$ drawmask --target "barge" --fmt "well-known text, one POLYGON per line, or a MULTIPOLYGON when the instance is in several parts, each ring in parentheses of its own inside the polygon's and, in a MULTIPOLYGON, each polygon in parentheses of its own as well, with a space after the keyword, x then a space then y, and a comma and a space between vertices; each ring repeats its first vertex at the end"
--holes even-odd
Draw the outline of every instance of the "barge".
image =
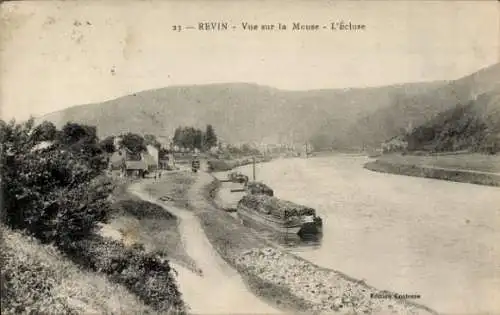
POLYGON ((261 194, 270 196, 274 196, 274 191, 268 186, 260 182, 254 181, 247 182, 249 181, 247 181, 244 186, 245 191, 250 195, 259 195, 261 194))
POLYGON ((322 219, 317 215, 314 209, 293 203, 289 201, 281 200, 275 197, 266 195, 246 195, 238 202, 237 211, 237 215, 244 223, 248 223, 268 230, 286 234, 296 234, 300 236, 305 235, 316 235, 322 233, 322 219))

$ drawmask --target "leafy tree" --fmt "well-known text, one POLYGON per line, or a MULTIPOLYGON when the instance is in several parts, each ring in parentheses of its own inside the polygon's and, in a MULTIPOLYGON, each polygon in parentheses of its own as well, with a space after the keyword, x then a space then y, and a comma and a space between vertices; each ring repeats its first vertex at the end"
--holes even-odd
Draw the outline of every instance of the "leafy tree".
POLYGON ((214 130, 213 126, 209 124, 209 125, 206 126, 206 128, 204 140, 204 145, 206 149, 209 149, 216 146, 217 144, 217 137, 214 130))
POLYGON ((204 135, 202 131, 198 129, 197 128, 194 132, 194 136, 193 147, 198 149, 202 151, 204 139, 204 135))
POLYGON ((172 140, 174 144, 175 145, 179 147, 183 146, 182 145, 183 140, 182 137, 182 128, 180 126, 175 129, 174 136, 172 140))
POLYGON ((161 145, 159 141, 157 140, 155 135, 150 134, 146 134, 144 137, 145 144, 147 145, 151 145, 155 147, 159 150, 161 147, 161 145))
POLYGON ((84 125, 71 122, 66 123, 59 134, 59 139, 62 144, 70 146, 77 145, 92 143, 97 143, 98 140, 96 127, 92 126, 84 125))
POLYGON ((128 133, 122 136, 122 145, 128 149, 134 154, 138 154, 142 152, 146 151, 146 143, 143 137, 137 134, 132 133, 128 133))
POLYGON ((1 158, 3 216, 2 220, 13 228, 25 229, 38 238, 45 242, 53 242, 61 246, 66 246, 76 240, 89 235, 99 221, 105 220, 109 205, 107 198, 112 188, 110 182, 99 180, 97 169, 89 160, 88 152, 75 150, 74 146, 83 140, 81 130, 91 131, 93 130, 69 124, 66 129, 60 132, 60 138, 56 145, 42 150, 34 150, 30 135, 32 128, 32 122, 17 124, 13 121, 8 124, 2 121, 0 125, 0 133, 2 153, 1 158))
POLYGON ((108 136, 100 142, 100 145, 103 150, 108 153, 112 153, 115 152, 116 149, 114 145, 114 141, 115 137, 113 136, 108 136))
POLYGON ((67 122, 58 134, 58 144, 74 153, 79 159, 87 161, 87 164, 91 169, 95 175, 99 174, 107 167, 107 162, 103 154, 103 151, 99 143, 96 127, 71 122, 67 122))
POLYGON ((180 127, 176 128, 173 139, 174 146, 175 145, 182 148, 186 148, 190 150, 197 149, 202 150, 206 150, 217 145, 217 138, 213 129, 210 125, 206 127, 210 136, 207 141, 207 133, 205 133, 201 130, 193 127, 180 127))
POLYGON ((55 126, 52 122, 46 121, 44 121, 39 125, 34 128, 32 133, 31 136, 33 141, 35 142, 48 141, 52 141, 56 139, 57 134, 57 130, 55 126))

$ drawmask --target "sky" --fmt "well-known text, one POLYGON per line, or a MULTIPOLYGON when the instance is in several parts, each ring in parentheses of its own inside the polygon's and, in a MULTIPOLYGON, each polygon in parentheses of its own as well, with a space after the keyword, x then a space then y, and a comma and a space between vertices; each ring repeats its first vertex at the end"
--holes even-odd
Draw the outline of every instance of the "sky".
POLYGON ((30 115, 40 115, 77 105, 104 101, 140 91, 168 86, 232 82, 248 82, 291 90, 377 86, 408 82, 457 79, 499 61, 500 5, 495 1, 390 1, 349 1, 341 2, 319 1, 101 1, 35 1, 5 2, 1 5, 0 44, 0 94, 2 119, 25 119, 30 115), (324 30, 316 31, 291 31, 291 23, 327 25, 340 21, 367 25, 364 31, 353 32, 324 30), (172 30, 173 25, 197 26, 199 22, 212 22, 225 21, 237 28, 226 31, 172 30), (287 24, 287 31, 245 31, 240 26, 245 22, 252 24, 287 24))

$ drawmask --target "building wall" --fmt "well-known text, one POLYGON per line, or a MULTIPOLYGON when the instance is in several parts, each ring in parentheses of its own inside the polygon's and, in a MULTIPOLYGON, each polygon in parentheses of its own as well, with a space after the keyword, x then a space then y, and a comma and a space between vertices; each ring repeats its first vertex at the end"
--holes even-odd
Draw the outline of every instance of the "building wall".
POLYGON ((149 145, 147 147, 147 151, 154 159, 156 164, 160 163, 159 162, 159 152, 157 148, 153 146, 149 145))

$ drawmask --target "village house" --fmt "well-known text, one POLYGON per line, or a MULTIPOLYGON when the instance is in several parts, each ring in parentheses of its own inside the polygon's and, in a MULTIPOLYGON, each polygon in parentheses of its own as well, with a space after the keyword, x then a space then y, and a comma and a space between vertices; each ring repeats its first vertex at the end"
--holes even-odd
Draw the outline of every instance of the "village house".
POLYGON ((117 170, 121 170, 121 176, 132 177, 143 177, 147 174, 159 169, 158 150, 152 146, 148 146, 147 151, 139 154, 135 154, 125 147, 120 148, 112 154, 109 160, 109 171, 117 170))
POLYGON ((144 178, 148 171, 148 167, 145 161, 141 160, 139 161, 125 161, 125 166, 123 170, 122 168, 122 174, 127 177, 144 178))
POLYGON ((155 147, 151 145, 146 146, 147 151, 141 153, 141 160, 145 162, 148 172, 151 172, 159 169, 159 150, 155 147))

